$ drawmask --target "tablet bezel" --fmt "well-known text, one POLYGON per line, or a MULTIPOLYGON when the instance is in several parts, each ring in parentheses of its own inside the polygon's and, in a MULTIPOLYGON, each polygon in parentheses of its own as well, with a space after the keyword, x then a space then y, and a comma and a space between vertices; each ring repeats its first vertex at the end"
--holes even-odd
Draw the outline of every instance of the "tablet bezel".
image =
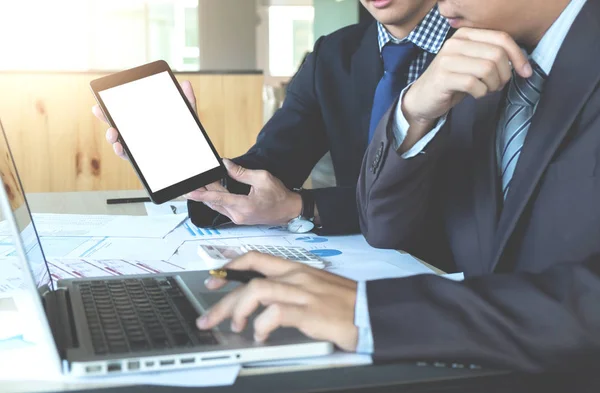
POLYGON ((100 96, 99 92, 157 74, 164 72, 168 73, 206 140, 219 165, 211 170, 189 178, 160 190, 153 192, 149 186, 142 172, 138 166, 123 137, 119 133, 119 139, 129 160, 133 166, 138 177, 143 184, 152 202, 156 204, 161 204, 221 179, 225 176, 226 171, 221 158, 207 134, 194 109, 186 98, 180 85, 167 63, 162 60, 150 63, 90 81, 90 86, 94 96, 104 115, 111 126, 118 130, 118 126, 113 120, 103 101, 100 96))

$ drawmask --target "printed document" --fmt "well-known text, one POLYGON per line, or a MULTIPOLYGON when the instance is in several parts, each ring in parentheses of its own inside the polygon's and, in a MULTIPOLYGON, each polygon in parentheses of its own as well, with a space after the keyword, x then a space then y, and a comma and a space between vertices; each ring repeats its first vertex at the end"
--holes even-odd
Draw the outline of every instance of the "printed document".
POLYGON ((228 224, 212 228, 199 228, 194 225, 189 218, 169 234, 165 239, 178 241, 197 240, 202 240, 257 237, 263 237, 267 236, 272 237, 290 235, 286 227, 280 226, 239 226, 232 224, 228 224))
POLYGON ((403 254, 394 250, 381 250, 370 247, 362 235, 342 236, 337 237, 333 236, 327 237, 307 234, 287 235, 288 236, 216 239, 210 240, 186 241, 169 260, 185 266, 187 270, 207 270, 208 266, 197 253, 198 245, 205 244, 239 246, 247 244, 303 247, 326 261, 328 265, 325 269, 339 275, 356 280, 373 280, 377 279, 402 277, 419 274, 429 274, 434 272, 409 254, 403 254))
MULTIPOLYGON (((90 237, 96 236, 154 238, 163 238, 188 217, 184 214, 153 216, 98 215, 52 214, 42 213, 44 214, 33 214, 35 226, 40 236, 67 236, 90 237)), ((8 228, 5 224, 0 230, 1 235, 10 235, 8 228)))

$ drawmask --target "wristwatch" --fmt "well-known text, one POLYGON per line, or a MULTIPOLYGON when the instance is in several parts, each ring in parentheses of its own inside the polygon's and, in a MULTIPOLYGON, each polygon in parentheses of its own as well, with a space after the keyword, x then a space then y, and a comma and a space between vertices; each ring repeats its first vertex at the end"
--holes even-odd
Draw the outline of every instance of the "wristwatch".
POLYGON ((311 231, 315 227, 314 220, 315 202, 313 197, 311 193, 306 190, 302 189, 297 189, 293 190, 300 194, 302 201, 302 208, 301 212, 299 216, 293 219, 287 224, 287 228, 289 232, 296 233, 305 233, 311 231))

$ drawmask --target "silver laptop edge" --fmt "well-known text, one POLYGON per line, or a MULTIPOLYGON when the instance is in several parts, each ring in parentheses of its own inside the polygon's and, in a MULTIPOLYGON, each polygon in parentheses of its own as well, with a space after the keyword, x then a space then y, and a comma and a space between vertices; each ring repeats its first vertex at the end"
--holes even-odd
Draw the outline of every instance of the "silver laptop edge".
MULTIPOLYGON (((219 344, 186 348, 158 349, 110 355, 96 355, 90 347, 89 329, 83 311, 80 294, 75 284, 79 281, 110 280, 124 280, 141 276, 127 276, 61 280, 54 286, 55 290, 48 289, 44 295, 45 307, 27 254, 20 229, 1 177, 2 185, 0 192, 0 206, 10 228, 25 281, 26 290, 35 296, 34 302, 47 342, 52 343, 54 351, 52 355, 58 369, 64 373, 79 376, 92 376, 199 367, 326 355, 333 351, 333 344, 326 342, 310 340, 294 329, 282 329, 273 333, 273 339, 263 345, 253 342, 251 328, 241 334, 231 333, 228 321, 215 330, 219 344)), ((226 292, 216 293, 208 291, 203 284, 208 272, 190 271, 181 273, 170 273, 155 275, 146 275, 142 277, 174 277, 193 306, 200 312, 213 304, 226 292)), ((5 132, 0 121, 0 144, 5 143, 8 155, 23 198, 23 205, 18 207, 27 209, 40 251, 46 261, 41 242, 35 226, 5 132)), ((252 327, 252 319, 248 325, 252 327)))
MULTIPOLYGON (((6 192, 4 183, 0 175, 0 207, 7 222, 10 229, 18 259, 21 265, 22 276, 24 289, 33 296, 32 303, 34 305, 36 314, 40 316, 39 321, 44 339, 47 343, 53 343, 51 356, 52 362, 52 367, 56 367, 58 373, 62 372, 61 360, 50 326, 48 322, 35 279, 27 261, 25 250, 15 218, 6 192)), ((3 127, 0 122, 0 129, 3 127)))

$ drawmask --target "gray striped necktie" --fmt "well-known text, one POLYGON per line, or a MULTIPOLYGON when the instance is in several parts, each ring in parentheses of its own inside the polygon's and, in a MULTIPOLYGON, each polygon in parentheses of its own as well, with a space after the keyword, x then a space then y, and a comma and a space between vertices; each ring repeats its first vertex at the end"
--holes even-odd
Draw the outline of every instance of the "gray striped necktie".
POLYGON ((499 167, 502 179, 502 188, 504 200, 506 199, 517 164, 529 129, 531 124, 536 105, 539 101, 546 77, 545 73, 540 69, 538 65, 532 62, 533 74, 530 78, 526 79, 514 74, 508 89, 506 107, 505 112, 499 125, 500 125, 497 142, 499 167))

